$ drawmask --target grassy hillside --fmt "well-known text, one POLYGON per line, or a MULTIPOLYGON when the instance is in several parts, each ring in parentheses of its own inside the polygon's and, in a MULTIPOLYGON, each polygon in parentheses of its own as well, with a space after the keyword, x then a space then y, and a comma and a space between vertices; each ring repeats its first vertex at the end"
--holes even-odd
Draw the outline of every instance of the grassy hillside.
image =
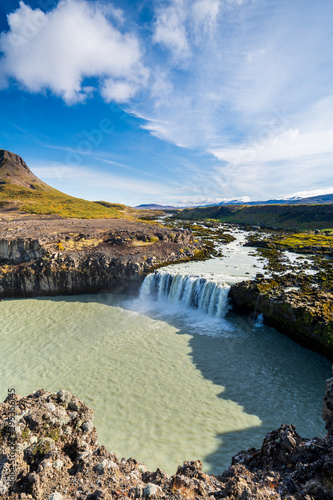
POLYGON ((0 148, 0 208, 14 208, 27 213, 41 215, 57 215, 67 218, 117 218, 124 217, 126 212, 127 217, 131 211, 126 206, 118 204, 114 204, 102 201, 96 202, 92 202, 70 196, 63 193, 53 188, 36 177, 21 157, 16 154, 0 148))
POLYGON ((258 225, 269 228, 278 229, 295 230, 304 229, 304 230, 333 228, 333 204, 324 204, 314 205, 275 205, 253 206, 240 205, 216 206, 188 209, 182 211, 177 215, 183 219, 193 220, 208 219, 213 219, 225 222, 243 224, 258 225))
POLYGON ((65 194, 52 188, 47 189, 36 186, 32 188, 26 188, 13 184, 4 184, 0 186, 0 208, 7 205, 14 206, 23 211, 28 213, 42 215, 55 214, 67 218, 119 218, 123 216, 125 206, 116 204, 111 204, 104 202, 106 206, 102 205, 103 202, 96 203, 73 197, 65 194))

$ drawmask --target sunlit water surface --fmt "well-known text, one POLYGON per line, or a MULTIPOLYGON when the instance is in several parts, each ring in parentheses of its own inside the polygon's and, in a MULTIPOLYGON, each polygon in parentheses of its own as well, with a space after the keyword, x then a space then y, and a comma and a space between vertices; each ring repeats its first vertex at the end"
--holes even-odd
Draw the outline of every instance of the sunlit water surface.
MULTIPOLYGON (((0 358, 2 399, 6 397, 7 387, 15 387, 18 394, 25 395, 41 388, 53 391, 63 388, 70 391, 95 410, 95 424, 98 430, 99 442, 122 457, 133 457, 146 463, 150 469, 161 468, 173 474, 181 461, 200 458, 204 463, 205 471, 220 473, 239 450, 261 445, 265 433, 284 423, 295 423, 299 434, 310 437, 324 431, 320 415, 326 380, 330 375, 330 364, 326 359, 303 348, 274 330, 266 327, 254 328, 253 319, 229 314, 225 320, 172 304, 150 300, 146 295, 141 299, 105 294, 65 297, 1 301, 0 358)), ((202 276, 207 268, 207 275, 217 273, 231 276, 230 282, 235 281, 248 271, 240 256, 233 267, 239 271, 223 269, 223 261, 216 259, 203 263, 191 263, 186 272, 202 276)), ((244 259, 253 259, 247 254, 244 259)))

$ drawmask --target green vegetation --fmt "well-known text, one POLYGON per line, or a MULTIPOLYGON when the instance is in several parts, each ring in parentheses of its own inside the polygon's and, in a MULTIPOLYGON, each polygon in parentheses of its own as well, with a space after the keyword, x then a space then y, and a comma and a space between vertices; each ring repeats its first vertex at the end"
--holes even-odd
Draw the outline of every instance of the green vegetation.
POLYGON ((248 239, 248 245, 260 248, 261 249, 270 249, 271 251, 284 250, 289 250, 298 253, 323 254, 333 255, 333 234, 326 232, 317 234, 312 232, 292 233, 275 233, 268 235, 262 232, 258 232, 249 236, 248 239))
POLYGON ((5 206, 8 204, 28 213, 42 215, 48 215, 52 214, 67 218, 81 218, 85 219, 106 218, 119 218, 124 217, 123 213, 125 206, 116 204, 108 204, 102 205, 101 202, 97 203, 88 201, 70 196, 52 188, 47 189, 43 189, 37 185, 32 189, 26 188, 13 184, 6 184, 1 186, 0 191, 0 206, 5 206))
POLYGON ((56 443, 60 437, 60 429, 58 428, 54 428, 50 430, 46 436, 47 437, 53 439, 56 443))
POLYGON ((228 223, 248 225, 259 225, 263 227, 274 229, 298 230, 323 229, 333 227, 333 204, 326 204, 312 205, 267 205, 261 206, 231 205, 215 206, 199 208, 186 209, 177 214, 178 218, 190 220, 215 220, 228 223))
POLYGON ((329 248, 333 250, 333 233, 332 235, 304 233, 297 233, 282 238, 275 241, 275 243, 281 246, 301 250, 307 247, 319 247, 317 248, 325 247, 329 248))
POLYGON ((22 440, 25 441, 27 440, 30 433, 30 431, 29 427, 26 426, 23 430, 21 436, 22 440))
POLYGON ((149 239, 151 243, 153 243, 159 241, 159 238, 156 236, 151 236, 149 239))
POLYGON ((98 204, 107 208, 112 208, 118 210, 122 210, 122 211, 126 209, 127 208, 126 205, 114 203, 103 201, 95 201, 94 203, 98 204))

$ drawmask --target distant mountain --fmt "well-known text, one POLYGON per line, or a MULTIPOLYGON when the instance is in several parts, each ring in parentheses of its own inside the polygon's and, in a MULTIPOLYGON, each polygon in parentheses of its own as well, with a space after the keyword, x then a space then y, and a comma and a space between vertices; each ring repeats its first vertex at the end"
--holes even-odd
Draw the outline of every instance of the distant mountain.
POLYGON ((171 206, 167 206, 156 204, 144 204, 134 207, 136 209, 140 209, 159 210, 169 210, 173 209, 175 210, 180 208, 178 207, 171 206))
POLYGON ((214 207, 235 205, 250 206, 273 205, 288 205, 311 204, 328 204, 333 203, 333 194, 328 194, 326 195, 321 195, 310 197, 303 198, 299 197, 294 197, 283 199, 272 199, 264 201, 251 201, 245 202, 237 199, 228 201, 224 201, 217 203, 208 204, 202 205, 194 205, 183 207, 165 206, 157 204, 144 204, 134 207, 136 209, 163 210, 175 210, 191 208, 208 207, 214 207))
POLYGON ((213 206, 236 205, 256 206, 261 205, 284 205, 307 204, 324 204, 333 203, 333 194, 328 194, 326 195, 321 195, 310 197, 304 198, 298 197, 294 197, 283 199, 272 199, 265 201, 252 201, 246 202, 237 200, 225 201, 219 203, 203 205, 200 206, 206 207, 213 206))
POLYGON ((35 176, 20 156, 6 150, 0 149, 0 209, 15 209, 32 214, 45 215, 58 215, 64 217, 91 218, 118 218, 123 217, 124 206, 108 204, 107 206, 100 203, 96 203, 73 197, 55 189, 45 183, 35 176))

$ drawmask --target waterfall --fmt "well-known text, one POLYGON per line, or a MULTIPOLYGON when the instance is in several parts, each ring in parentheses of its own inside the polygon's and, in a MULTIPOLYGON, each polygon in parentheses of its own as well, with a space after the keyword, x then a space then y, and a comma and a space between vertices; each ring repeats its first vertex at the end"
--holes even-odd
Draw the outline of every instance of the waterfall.
POLYGON ((229 304, 228 295, 230 286, 225 284, 213 281, 206 278, 189 275, 173 274, 161 271, 151 274, 146 277, 141 287, 140 294, 140 300, 150 299, 179 306, 183 308, 194 309, 198 311, 215 317, 222 318, 226 315, 229 309, 229 304))
POLYGON ((260 328, 264 326, 264 315, 261 313, 260 313, 257 318, 255 322, 255 326, 256 328, 260 328))

